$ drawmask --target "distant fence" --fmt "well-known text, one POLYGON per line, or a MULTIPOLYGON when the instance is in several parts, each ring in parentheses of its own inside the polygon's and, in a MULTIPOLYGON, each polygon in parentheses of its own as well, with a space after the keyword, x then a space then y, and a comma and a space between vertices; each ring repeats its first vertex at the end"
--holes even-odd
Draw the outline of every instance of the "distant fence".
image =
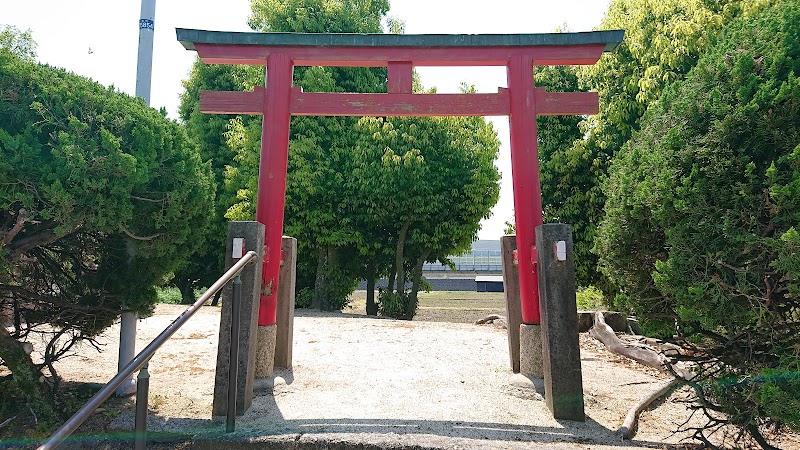
MULTIPOLYGON (((474 250, 470 253, 465 255, 450 257, 454 263, 456 271, 478 272, 481 271, 502 271, 502 256, 500 250, 490 250, 474 250)), ((423 265, 423 271, 430 272, 434 272, 451 271, 449 267, 438 262, 434 263, 427 263, 423 265)))

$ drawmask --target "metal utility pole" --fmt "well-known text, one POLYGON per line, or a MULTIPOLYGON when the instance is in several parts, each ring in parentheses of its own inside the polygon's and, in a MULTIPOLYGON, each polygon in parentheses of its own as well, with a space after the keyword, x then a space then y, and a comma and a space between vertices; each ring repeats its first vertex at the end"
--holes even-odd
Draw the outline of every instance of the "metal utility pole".
MULTIPOLYGON (((139 41, 137 70, 135 94, 145 100, 146 104, 150 104, 152 65, 154 34, 155 0, 142 0, 139 24, 139 41)), ((131 313, 123 313, 121 318, 118 368, 120 372, 134 358, 136 337, 137 319, 136 315, 131 313)), ((133 394, 136 389, 136 378, 131 378, 121 385, 116 391, 116 396, 124 396, 133 394)), ((130 252, 129 257, 135 257, 134 252, 130 252)))

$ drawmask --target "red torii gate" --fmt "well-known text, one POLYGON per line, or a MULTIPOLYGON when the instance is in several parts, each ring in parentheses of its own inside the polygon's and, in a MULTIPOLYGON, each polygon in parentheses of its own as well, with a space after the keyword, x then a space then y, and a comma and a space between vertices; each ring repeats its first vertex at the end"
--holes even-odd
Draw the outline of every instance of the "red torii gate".
POLYGON ((251 92, 201 92, 200 109, 204 113, 227 114, 263 114, 262 143, 259 173, 256 219, 265 225, 265 263, 263 267, 259 326, 275 325, 289 144, 290 116, 510 116, 512 172, 517 239, 522 323, 539 324, 540 318, 534 228, 542 223, 542 211, 536 124, 536 115, 567 115, 594 114, 598 112, 598 95, 592 92, 549 93, 534 86, 533 69, 535 65, 592 65, 606 51, 612 51, 622 39, 625 31, 619 30, 571 33, 497 35, 423 35, 300 33, 243 33, 177 29, 177 38, 187 50, 196 50, 201 60, 208 64, 245 64, 266 66, 266 88, 257 87, 251 92), (508 88, 500 88, 497 94, 412 94, 412 72, 414 66, 507 66, 508 88), (388 68, 388 93, 307 93, 292 85, 293 66, 351 66, 388 68))

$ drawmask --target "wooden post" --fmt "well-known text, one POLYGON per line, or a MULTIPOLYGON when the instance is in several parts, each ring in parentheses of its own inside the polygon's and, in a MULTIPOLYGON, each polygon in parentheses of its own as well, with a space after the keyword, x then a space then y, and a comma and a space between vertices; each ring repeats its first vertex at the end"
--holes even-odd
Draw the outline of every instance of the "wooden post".
POLYGON ((503 272, 503 280, 506 309, 508 340, 510 361, 513 373, 520 373, 520 325, 522 321, 520 299, 519 278, 516 257, 516 235, 506 235, 501 237, 502 266, 503 272))
POLYGON ((256 213, 257 221, 265 225, 265 259, 262 272, 262 282, 258 325, 263 326, 275 325, 276 320, 281 246, 287 173, 290 119, 290 99, 292 79, 292 61, 288 55, 279 53, 272 53, 267 57, 266 93, 264 101, 264 115, 262 125, 262 144, 259 171, 256 213))
POLYGON ((291 369, 292 365, 293 325, 295 302, 296 271, 297 241, 294 237, 283 236, 282 241, 282 256, 280 282, 278 293, 277 312, 276 323, 277 327, 276 346, 274 360, 274 367, 291 369))
POLYGON ((511 57, 507 69, 508 86, 510 95, 510 113, 509 117, 513 190, 514 198, 522 321, 526 324, 540 324, 538 283, 535 261, 536 257, 534 228, 542 224, 541 191, 540 187, 536 119, 536 104, 533 74, 533 61, 529 55, 516 55, 511 57))

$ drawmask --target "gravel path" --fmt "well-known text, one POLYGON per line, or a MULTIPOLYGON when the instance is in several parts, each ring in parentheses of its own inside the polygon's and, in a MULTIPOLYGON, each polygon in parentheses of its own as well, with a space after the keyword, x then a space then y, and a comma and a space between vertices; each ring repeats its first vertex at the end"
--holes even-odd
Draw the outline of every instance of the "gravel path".
MULTIPOLYGON (((690 415, 678 392, 642 415, 639 433, 634 441, 622 443, 614 434, 630 405, 653 389, 664 378, 653 371, 608 355, 588 338, 582 337, 582 362, 587 420, 583 423, 554 420, 539 395, 530 389, 516 386, 509 368, 505 330, 488 325, 399 321, 348 315, 297 311, 294 334, 294 369, 276 371, 273 392, 256 396, 250 410, 237 420, 237 430, 226 447, 255 448, 269 442, 281 448, 304 448, 301 444, 342 448, 371 445, 387 448, 663 448, 665 443, 676 443, 684 436, 671 434, 690 415)), ((224 423, 210 418, 220 309, 206 306, 154 356, 150 366, 151 382, 149 430, 196 434, 194 448, 218 448, 218 443, 204 442, 224 434, 224 423)), ((67 379, 105 382, 115 373, 118 327, 114 326, 103 337, 107 350, 99 354, 86 345, 79 350, 82 355, 61 361, 59 371, 67 379)), ((160 304, 154 316, 139 322, 139 350, 179 314, 181 307, 160 304)), ((118 429, 131 429, 133 411, 125 409, 111 425, 118 429)))

